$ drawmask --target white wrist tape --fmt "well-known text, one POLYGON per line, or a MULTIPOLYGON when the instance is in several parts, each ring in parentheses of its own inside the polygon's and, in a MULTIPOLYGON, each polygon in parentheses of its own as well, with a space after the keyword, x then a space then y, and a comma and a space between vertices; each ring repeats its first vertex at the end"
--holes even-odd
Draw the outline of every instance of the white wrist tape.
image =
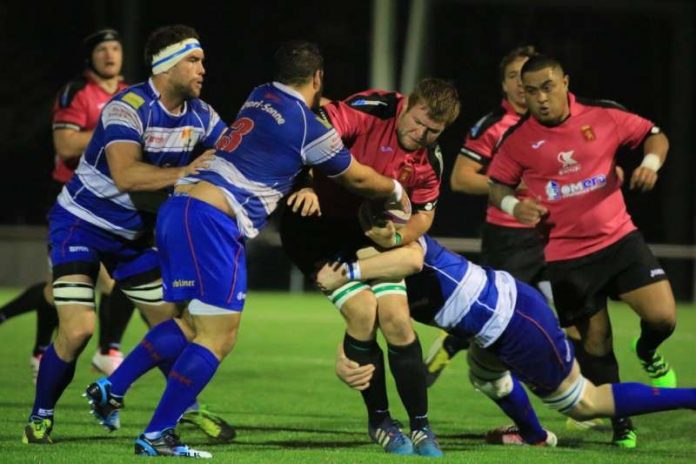
POLYGON ((361 272, 360 267, 357 261, 353 262, 345 263, 346 269, 346 275, 350 281, 361 281, 361 272))
POLYGON ((170 69, 189 54, 192 51, 198 49, 202 49, 199 41, 193 38, 189 38, 177 43, 168 46, 158 52, 152 59, 152 74, 155 75, 162 73, 170 69))
POLYGON ((660 169, 662 164, 659 156, 653 153, 647 153, 644 157, 641 163, 640 167, 645 167, 652 170, 656 172, 660 169))
POLYGON ((403 188, 401 184, 396 180, 392 179, 394 185, 394 189, 392 192, 392 196, 397 202, 401 201, 401 199, 403 195, 403 188))
POLYGON ((512 195, 506 195, 502 200, 500 205, 500 209, 510 215, 514 217, 514 207, 521 201, 512 195))

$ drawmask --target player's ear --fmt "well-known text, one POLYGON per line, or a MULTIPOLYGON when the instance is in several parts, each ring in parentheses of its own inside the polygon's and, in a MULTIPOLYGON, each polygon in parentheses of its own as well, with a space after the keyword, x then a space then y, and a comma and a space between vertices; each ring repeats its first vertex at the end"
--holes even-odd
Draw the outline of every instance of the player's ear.
POLYGON ((316 90, 320 89, 322 85, 323 75, 323 70, 321 69, 317 69, 319 70, 316 70, 313 76, 313 88, 316 90))

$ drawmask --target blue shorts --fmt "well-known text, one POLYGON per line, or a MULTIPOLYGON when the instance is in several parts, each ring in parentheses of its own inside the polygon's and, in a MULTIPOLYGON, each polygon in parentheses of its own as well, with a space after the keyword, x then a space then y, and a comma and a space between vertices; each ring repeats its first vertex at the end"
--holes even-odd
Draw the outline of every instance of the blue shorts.
POLYGON ((526 284, 517 281, 518 294, 514 312, 509 324, 499 339, 489 348, 508 369, 537 395, 543 397, 553 393, 570 373, 574 360, 574 353, 572 345, 563 332, 553 311, 548 305, 540 292, 526 284))
POLYGON ((96 282, 100 263, 103 263, 113 278, 117 281, 133 285, 141 285, 159 279, 159 259, 156 251, 147 237, 130 240, 95 226, 77 217, 56 203, 49 213, 49 250, 54 280, 61 276, 77 274, 88 275, 96 282))
POLYGON ((186 195, 176 195, 167 200, 159 210, 156 229, 156 242, 160 253, 165 301, 180 302, 196 299, 206 304, 235 311, 242 311, 245 302, 247 281, 244 238, 237 226, 235 219, 209 204, 186 195))

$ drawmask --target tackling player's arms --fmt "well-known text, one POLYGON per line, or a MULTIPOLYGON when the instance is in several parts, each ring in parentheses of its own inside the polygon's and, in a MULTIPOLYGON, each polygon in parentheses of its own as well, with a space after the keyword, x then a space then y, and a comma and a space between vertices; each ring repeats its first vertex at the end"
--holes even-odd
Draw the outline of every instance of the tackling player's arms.
MULTIPOLYGON (((417 241, 410 244, 360 259, 356 262, 360 268, 361 279, 365 281, 374 279, 397 280, 422 271, 424 256, 424 250, 417 241)), ((332 291, 348 282, 348 276, 343 263, 327 263, 317 274, 317 284, 324 291, 332 291)))
POLYGON ((204 168, 213 156, 209 153, 200 156, 187 166, 177 167, 161 167, 146 163, 142 161, 142 150, 140 144, 128 142, 113 142, 106 147, 107 162, 114 182, 119 191, 125 192, 134 191, 151 191, 158 190, 172 186, 182 177, 197 173, 199 169, 204 168))
POLYGON ((343 172, 332 178, 344 187, 354 192, 369 198, 382 198, 386 199, 391 197, 397 189, 401 189, 401 186, 396 187, 397 183, 390 178, 381 175, 368 166, 360 163, 354 158, 352 158, 349 167, 343 172))

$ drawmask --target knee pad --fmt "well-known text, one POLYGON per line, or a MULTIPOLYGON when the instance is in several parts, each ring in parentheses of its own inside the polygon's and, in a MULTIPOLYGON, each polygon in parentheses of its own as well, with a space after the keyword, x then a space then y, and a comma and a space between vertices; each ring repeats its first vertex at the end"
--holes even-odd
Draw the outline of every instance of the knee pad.
POLYGON ((581 375, 579 375, 575 382, 564 391, 554 395, 542 398, 542 401, 550 408, 565 414, 577 405, 582 400, 585 390, 588 381, 581 375))
POLYGON ((156 306, 164 304, 163 295, 163 288, 161 282, 153 282, 148 284, 126 287, 120 287, 123 293, 136 305, 141 304, 156 306))
POLYGON ((54 302, 55 306, 72 305, 79 305, 91 307, 95 307, 95 293, 93 284, 85 282, 74 282, 62 280, 57 280, 52 283, 54 302))
POLYGON ((473 355, 469 352, 467 356, 469 367, 469 379, 474 388, 494 400, 498 400, 507 396, 511 393, 514 385, 509 370, 496 370, 490 369, 477 362, 473 355))

